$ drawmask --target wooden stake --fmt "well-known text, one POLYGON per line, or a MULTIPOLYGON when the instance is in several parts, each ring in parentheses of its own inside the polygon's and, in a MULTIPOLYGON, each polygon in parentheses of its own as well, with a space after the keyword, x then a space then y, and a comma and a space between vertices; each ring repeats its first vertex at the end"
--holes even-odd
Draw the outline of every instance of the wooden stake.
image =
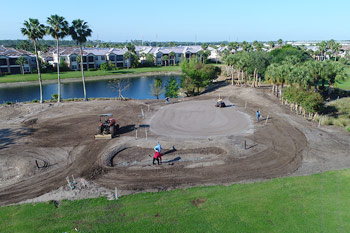
POLYGON ((115 189, 115 199, 118 200, 118 191, 116 186, 115 189))
POLYGON ((264 126, 266 126, 269 116, 270 115, 268 115, 265 122, 264 126))

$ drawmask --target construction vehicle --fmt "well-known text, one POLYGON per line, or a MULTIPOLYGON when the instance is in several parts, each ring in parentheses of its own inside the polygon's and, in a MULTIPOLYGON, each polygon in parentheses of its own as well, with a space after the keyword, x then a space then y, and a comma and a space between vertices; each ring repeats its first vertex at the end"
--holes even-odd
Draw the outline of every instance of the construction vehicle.
POLYGON ((222 99, 219 98, 217 101, 217 104, 216 102, 215 107, 217 107, 221 108, 226 107, 226 106, 222 99))
POLYGON ((95 139, 110 139, 116 136, 118 132, 119 128, 119 126, 120 125, 116 124, 116 121, 112 114, 101 114, 100 117, 100 122, 97 131, 97 135, 95 135, 95 139))

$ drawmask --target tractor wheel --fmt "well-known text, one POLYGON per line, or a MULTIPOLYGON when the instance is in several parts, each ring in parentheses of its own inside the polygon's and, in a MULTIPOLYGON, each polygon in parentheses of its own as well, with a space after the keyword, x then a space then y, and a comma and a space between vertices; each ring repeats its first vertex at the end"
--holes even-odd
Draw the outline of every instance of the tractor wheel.
POLYGON ((112 137, 114 137, 115 133, 115 126, 113 125, 111 126, 110 127, 110 132, 112 137))
POLYGON ((115 129, 115 135, 118 135, 119 131, 119 124, 116 124, 115 129))
POLYGON ((99 126, 97 132, 97 134, 102 134, 103 129, 102 126, 99 126))

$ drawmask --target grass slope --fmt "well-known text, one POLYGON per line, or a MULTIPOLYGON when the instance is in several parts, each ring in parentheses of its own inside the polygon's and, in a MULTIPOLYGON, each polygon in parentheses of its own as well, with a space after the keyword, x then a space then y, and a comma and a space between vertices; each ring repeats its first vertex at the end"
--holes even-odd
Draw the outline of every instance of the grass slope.
MULTIPOLYGON (((182 69, 178 66, 169 66, 165 67, 149 67, 139 68, 123 69, 112 71, 99 71, 101 70, 93 71, 84 71, 85 77, 100 76, 116 75, 123 74, 134 74, 150 72, 160 72, 175 71, 179 71, 182 69)), ((23 75, 19 74, 15 75, 7 75, 0 78, 0 83, 18 82, 33 81, 38 81, 38 75, 33 73, 34 74, 27 74, 23 75)), ((81 78, 81 71, 70 71, 68 72, 60 72, 61 79, 72 78, 81 78)), ((42 79, 45 80, 57 79, 57 73, 42 73, 42 79)))
POLYGON ((321 117, 321 124, 324 125, 334 125, 346 128, 349 133, 350 131, 350 97, 346 97, 348 98, 342 98, 338 100, 332 101, 327 104, 327 108, 329 108, 334 109, 328 115, 324 116, 321 117))
POLYGON ((346 70, 346 72, 348 76, 345 80, 340 81, 336 81, 335 86, 335 87, 346 90, 350 90, 350 67, 347 67, 346 70))
POLYGON ((227 187, 223 186, 202 187, 157 193, 149 193, 125 196, 116 201, 108 201, 103 198, 74 201, 64 201, 56 208, 53 202, 10 206, 0 208, 0 232, 74 232, 74 227, 84 232, 242 232, 350 232, 350 169, 334 171, 308 176, 273 179, 269 181, 246 184, 235 184, 227 187))

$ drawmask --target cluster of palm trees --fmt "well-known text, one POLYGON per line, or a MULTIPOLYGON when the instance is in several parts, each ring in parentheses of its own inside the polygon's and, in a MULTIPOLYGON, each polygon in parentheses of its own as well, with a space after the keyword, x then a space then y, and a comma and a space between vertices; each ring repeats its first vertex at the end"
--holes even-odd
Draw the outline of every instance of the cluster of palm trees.
POLYGON ((334 61, 328 60, 322 62, 313 60, 309 60, 305 62, 297 62, 294 58, 290 58, 285 60, 282 64, 271 64, 267 69, 265 75, 267 80, 269 80, 273 85, 272 91, 277 97, 278 95, 282 96, 283 92, 283 88, 284 84, 295 85, 300 88, 309 90, 313 88, 314 92, 316 92, 325 87, 325 83, 328 82, 329 88, 328 90, 330 95, 336 79, 342 79, 346 77, 345 67, 340 63, 334 61), (320 88, 319 83, 322 83, 320 88))
MULTIPOLYGON (((339 62, 330 60, 320 61, 314 60, 308 55, 306 62, 302 56, 290 55, 287 54, 281 62, 273 62, 272 56, 269 52, 259 51, 256 49, 255 51, 247 50, 240 51, 226 56, 224 60, 227 66, 226 73, 231 76, 233 86, 235 83, 234 73, 238 80, 236 85, 242 86, 242 82, 246 88, 250 82, 252 87, 255 87, 260 84, 261 77, 263 77, 272 84, 272 92, 277 96, 282 96, 283 91, 283 87, 285 84, 296 85, 300 88, 310 90, 313 88, 314 92, 316 92, 325 87, 327 81, 329 85, 329 94, 331 93, 336 79, 342 79, 346 77, 345 66, 339 62), (319 87, 319 83, 321 83, 321 87, 319 87)), ((331 48, 337 47, 336 45, 331 48)))
POLYGON ((270 58, 268 53, 263 51, 257 51, 251 52, 243 51, 233 54, 229 55, 225 57, 225 62, 230 69, 227 69, 227 73, 231 74, 232 85, 234 85, 234 71, 236 71, 238 80, 236 85, 242 86, 242 81, 245 87, 247 87, 249 81, 251 81, 252 88, 257 86, 259 82, 258 81, 265 72, 266 68, 270 63, 270 58))
MULTIPOLYGON (((24 26, 21 30, 21 33, 33 42, 36 58, 37 70, 39 79, 40 95, 40 103, 44 103, 43 102, 42 80, 41 76, 39 59, 38 54, 38 40, 42 39, 46 35, 50 35, 56 40, 57 56, 58 59, 56 67, 57 67, 58 81, 58 102, 61 102, 61 94, 60 73, 59 66, 60 62, 59 49, 59 41, 67 36, 71 36, 80 48, 80 57, 83 57, 82 45, 87 41, 87 37, 91 36, 92 31, 86 22, 80 19, 73 20, 71 25, 66 21, 64 17, 56 15, 52 15, 47 18, 47 26, 40 23, 38 19, 34 19, 30 18, 24 21, 24 26)), ((84 95, 84 100, 88 101, 87 100, 83 63, 83 59, 80 59, 80 62, 82 74, 83 87, 84 95)))
POLYGON ((315 51, 309 51, 314 57, 319 56, 323 56, 324 58, 326 54, 327 55, 330 57, 334 57, 336 62, 338 54, 342 47, 338 42, 334 42, 336 41, 332 39, 328 41, 321 41, 321 42, 317 44, 318 48, 318 50, 314 52, 315 51))

